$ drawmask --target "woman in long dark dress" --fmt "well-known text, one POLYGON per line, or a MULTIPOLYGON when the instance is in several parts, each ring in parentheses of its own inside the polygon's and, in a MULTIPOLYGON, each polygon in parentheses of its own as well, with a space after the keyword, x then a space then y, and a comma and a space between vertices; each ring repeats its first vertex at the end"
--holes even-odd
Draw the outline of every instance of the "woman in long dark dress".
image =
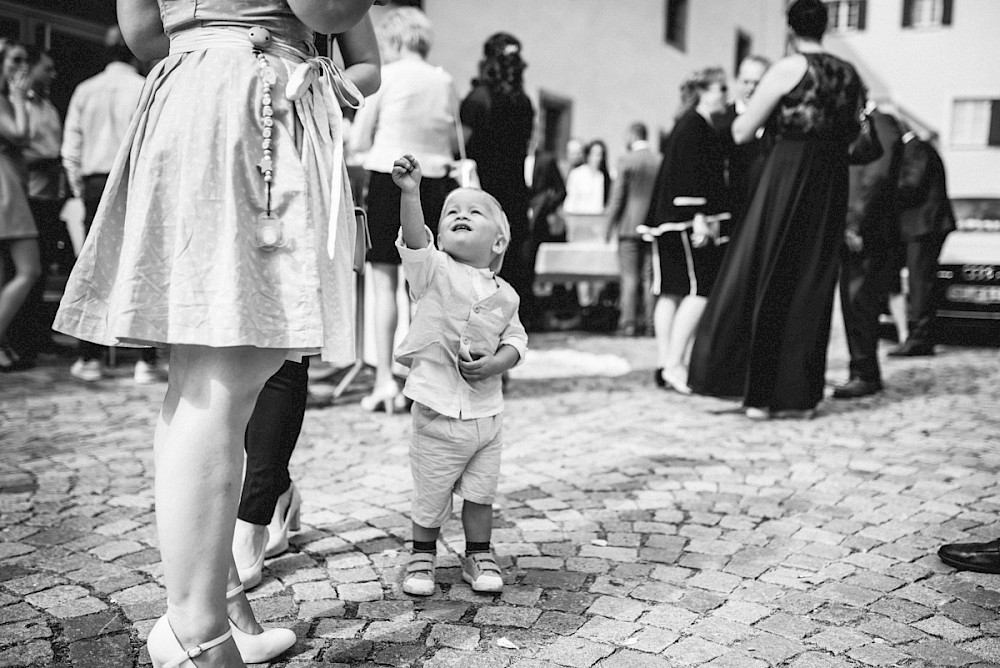
POLYGON ((742 397, 748 418, 811 417, 822 396, 833 299, 846 214, 848 187, 848 147, 859 134, 861 112, 865 104, 863 83, 852 65, 822 50, 821 39, 826 27, 827 8, 820 0, 797 0, 788 10, 788 23, 793 31, 797 53, 780 60, 764 75, 745 112, 732 124, 736 142, 748 142, 763 123, 777 142, 767 159, 759 185, 724 262, 720 276, 701 321, 692 355, 689 380, 693 392, 726 397, 742 397))
POLYGON ((533 129, 534 109, 523 87, 523 71, 526 65, 521 56, 521 43, 509 33, 498 32, 486 40, 477 80, 473 80, 473 87, 461 104, 460 117, 467 134, 467 156, 476 161, 482 189, 494 196, 501 204, 509 220, 511 231, 509 250, 500 273, 516 290, 521 300, 520 315, 526 327, 532 327, 533 301, 532 287, 533 267, 527 266, 523 258, 532 256, 521 251, 528 238, 528 216, 529 194, 524 175, 524 164, 533 129))
POLYGON ((724 146, 712 124, 712 116, 724 111, 726 99, 726 77, 722 69, 713 67, 694 72, 681 85, 682 107, 665 147, 646 224, 650 228, 664 230, 655 239, 653 264, 654 275, 652 290, 657 297, 654 309, 654 331, 657 344, 658 362, 656 383, 689 395, 685 362, 686 354, 718 274, 725 249, 703 217, 728 211, 727 196, 724 175, 724 146))

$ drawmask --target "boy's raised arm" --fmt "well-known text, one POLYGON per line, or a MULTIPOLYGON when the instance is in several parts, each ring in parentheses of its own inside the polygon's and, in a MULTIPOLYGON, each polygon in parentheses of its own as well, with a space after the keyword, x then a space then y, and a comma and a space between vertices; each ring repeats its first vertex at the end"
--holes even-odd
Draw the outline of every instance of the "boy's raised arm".
POLYGON ((394 162, 392 173, 393 180, 401 190, 400 217, 403 240, 407 248, 425 248, 428 244, 423 213, 420 202, 419 187, 421 176, 421 171, 418 163, 412 155, 407 155, 394 162))

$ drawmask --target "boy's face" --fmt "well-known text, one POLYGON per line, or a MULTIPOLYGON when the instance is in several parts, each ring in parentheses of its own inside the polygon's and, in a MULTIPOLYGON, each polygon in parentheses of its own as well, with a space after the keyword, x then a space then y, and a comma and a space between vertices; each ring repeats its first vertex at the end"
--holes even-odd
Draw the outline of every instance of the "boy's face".
POLYGON ((495 205, 482 193, 472 190, 461 190, 452 194, 448 199, 439 224, 438 239, 440 249, 463 263, 480 268, 487 268, 495 256, 503 252, 507 244, 502 235, 496 217, 495 205))

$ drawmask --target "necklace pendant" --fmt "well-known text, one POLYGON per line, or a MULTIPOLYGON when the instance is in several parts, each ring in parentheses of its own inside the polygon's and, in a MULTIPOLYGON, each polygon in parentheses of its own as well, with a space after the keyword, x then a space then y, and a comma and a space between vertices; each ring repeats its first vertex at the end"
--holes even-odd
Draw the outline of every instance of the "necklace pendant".
POLYGON ((255 230, 255 246, 264 251, 273 251, 286 245, 286 241, 283 232, 283 223, 275 214, 263 213, 258 218, 255 230))

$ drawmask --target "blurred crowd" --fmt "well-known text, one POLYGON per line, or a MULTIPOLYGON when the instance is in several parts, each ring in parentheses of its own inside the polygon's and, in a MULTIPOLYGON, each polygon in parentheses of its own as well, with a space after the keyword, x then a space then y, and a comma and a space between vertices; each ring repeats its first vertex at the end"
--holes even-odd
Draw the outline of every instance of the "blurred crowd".
MULTIPOLYGON (((85 236, 95 215, 111 167, 136 108, 145 80, 117 28, 112 28, 105 38, 106 67, 97 75, 79 84, 73 95, 64 121, 49 97, 59 68, 47 51, 6 38, 0 39, 0 90, 0 217, 0 244, 2 248, 0 304, 0 372, 32 369, 41 355, 77 356, 69 371, 79 380, 94 381, 104 378, 107 349, 81 340, 74 349, 54 340, 52 326, 56 305, 46 298, 47 287, 57 292, 72 268, 78 248, 74 244, 71 225, 79 238, 85 236)), ((134 368, 134 381, 146 384, 165 379, 153 349, 144 349, 134 368)))
MULTIPOLYGON (((361 404, 369 410, 394 410, 404 405, 392 351, 400 318, 397 295, 400 285, 399 258, 394 246, 399 227, 399 194, 390 177, 393 159, 406 152, 417 156, 423 168, 422 207, 433 232, 447 193, 470 179, 499 199, 511 221, 512 243, 501 273, 521 296, 521 318, 528 330, 583 328, 616 332, 619 336, 656 336, 658 360, 654 380, 658 387, 690 393, 689 367, 699 365, 696 340, 710 341, 716 357, 723 342, 706 335, 709 301, 740 273, 733 257, 755 197, 760 198, 766 163, 777 145, 788 145, 788 133, 772 123, 761 123, 744 142, 734 141, 734 124, 752 108, 755 92, 773 64, 761 55, 746 56, 732 80, 717 66, 698 70, 685 79, 671 132, 653 139, 643 121, 624 127, 620 155, 612 162, 608 140, 573 137, 555 150, 546 150, 536 111, 524 88, 522 44, 513 35, 498 32, 486 42, 470 91, 460 100, 452 76, 429 61, 434 29, 420 9, 402 7, 385 12, 376 28, 382 67, 382 87, 357 114, 347 113, 346 154, 357 204, 366 210, 373 245, 368 255, 374 285, 375 388, 361 404), (616 255, 618 279, 564 284, 535 280, 536 257, 542 244, 570 242, 580 220, 595 220, 607 253, 616 255)), ((64 122, 48 97, 58 66, 44 50, 5 39, 0 44, 0 204, 1 208, 0 371, 28 370, 43 355, 74 356, 70 372, 82 381, 104 378, 110 350, 84 341, 69 349, 52 338, 53 305, 45 293, 72 269, 76 249, 67 222, 84 237, 97 209, 119 145, 137 106, 144 78, 116 28, 106 38, 107 66, 75 90, 64 122)), ((892 355, 933 355, 933 310, 930 294, 937 253, 953 225, 941 162, 933 146, 887 112, 867 110, 862 125, 875 128, 880 156, 851 168, 849 184, 833 184, 848 207, 833 225, 838 238, 811 252, 805 238, 793 243, 798 263, 826 267, 834 256, 851 356, 850 382, 834 394, 849 399, 881 390, 877 351, 880 316, 890 312, 901 344, 892 355), (898 277, 907 267, 909 303, 898 277)), ((136 383, 156 382, 165 378, 154 349, 144 349, 133 370, 136 383)), ((821 322, 829 320, 824 286, 811 296, 821 322)), ((786 170, 770 179, 792 181, 797 177, 786 170)), ((822 29, 807 36, 818 46, 822 29)), ((827 338, 828 330, 811 343, 815 347, 827 338)))

